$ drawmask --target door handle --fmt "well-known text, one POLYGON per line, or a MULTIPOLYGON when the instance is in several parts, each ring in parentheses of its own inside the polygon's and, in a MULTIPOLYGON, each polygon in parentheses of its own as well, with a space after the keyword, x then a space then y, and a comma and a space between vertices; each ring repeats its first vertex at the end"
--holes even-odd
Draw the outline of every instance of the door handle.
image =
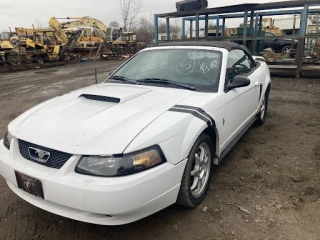
POLYGON ((260 82, 256 81, 255 83, 255 87, 260 86, 260 82))

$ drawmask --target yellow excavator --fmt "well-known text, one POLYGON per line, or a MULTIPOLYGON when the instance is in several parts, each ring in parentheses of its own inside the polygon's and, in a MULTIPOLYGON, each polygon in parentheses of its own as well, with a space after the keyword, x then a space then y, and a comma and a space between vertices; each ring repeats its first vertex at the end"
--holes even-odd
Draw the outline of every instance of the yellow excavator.
POLYGON ((114 45, 123 45, 131 43, 136 42, 136 34, 132 32, 122 32, 120 28, 109 28, 103 24, 100 20, 95 19, 88 16, 82 17, 74 17, 58 18, 52 17, 49 22, 49 25, 57 31, 57 33, 65 32, 68 29, 76 28, 80 28, 84 29, 84 34, 78 41, 92 41, 98 43, 104 42, 111 43, 114 45), (71 21, 64 22, 60 23, 57 19, 66 19, 71 21), (90 31, 89 27, 93 28, 94 31, 90 31))
POLYGON ((49 19, 49 24, 51 28, 55 29, 57 35, 62 39, 66 39, 65 35, 73 31, 73 29, 82 29, 82 35, 79 39, 75 50, 85 56, 85 55, 89 56, 93 55, 97 57, 99 53, 102 58, 106 58, 104 56, 118 55, 122 55, 135 54, 137 47, 136 34, 132 32, 122 32, 122 29, 118 28, 109 28, 99 20, 92 18, 88 16, 82 17, 75 17, 57 18, 53 17, 49 19), (59 22, 58 19, 69 20, 65 22, 59 22))
POLYGON ((276 27, 274 24, 274 19, 272 18, 263 18, 262 21, 262 30, 263 30, 267 32, 271 32, 277 35, 278 36, 279 36, 283 35, 279 27, 276 27))
POLYGON ((116 32, 111 28, 106 27, 102 22, 96 19, 89 17, 74 17, 58 18, 52 17, 49 21, 49 25, 55 30, 62 40, 66 40, 65 39, 66 32, 70 32, 66 29, 84 29, 83 34, 79 40, 79 41, 85 41, 99 43, 104 42, 112 42, 116 32), (73 21, 64 22, 60 23, 57 19, 67 19, 73 21), (92 32, 89 27, 93 28, 92 32))

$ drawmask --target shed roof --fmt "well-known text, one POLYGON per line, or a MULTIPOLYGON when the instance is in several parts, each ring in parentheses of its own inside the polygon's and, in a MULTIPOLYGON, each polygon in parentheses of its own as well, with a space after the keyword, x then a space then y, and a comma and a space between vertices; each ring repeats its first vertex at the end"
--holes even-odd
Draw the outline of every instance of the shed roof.
POLYGON ((239 12, 243 12, 247 10, 251 11, 251 10, 255 11, 268 10, 286 8, 291 8, 302 7, 306 4, 320 4, 320 0, 298 0, 296 1, 286 1, 267 3, 254 3, 234 5, 214 8, 210 8, 202 10, 191 11, 181 12, 176 12, 160 14, 157 14, 158 17, 178 17, 195 16, 196 14, 203 15, 209 15, 229 13, 239 12))

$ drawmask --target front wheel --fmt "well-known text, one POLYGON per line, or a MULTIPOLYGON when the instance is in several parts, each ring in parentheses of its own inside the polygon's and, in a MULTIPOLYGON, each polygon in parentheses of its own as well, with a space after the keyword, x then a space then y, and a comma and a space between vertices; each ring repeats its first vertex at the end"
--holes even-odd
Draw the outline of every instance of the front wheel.
POLYGON ((183 175, 179 193, 178 196, 177 203, 184 206, 193 208, 199 205, 203 200, 207 192, 209 187, 213 169, 214 147, 213 142, 210 137, 206 134, 201 134, 193 146, 190 152, 188 159, 183 175))
POLYGON ((259 113, 257 119, 255 123, 255 125, 260 126, 264 124, 266 119, 268 104, 269 94, 270 90, 268 88, 267 90, 262 101, 262 102, 259 113))

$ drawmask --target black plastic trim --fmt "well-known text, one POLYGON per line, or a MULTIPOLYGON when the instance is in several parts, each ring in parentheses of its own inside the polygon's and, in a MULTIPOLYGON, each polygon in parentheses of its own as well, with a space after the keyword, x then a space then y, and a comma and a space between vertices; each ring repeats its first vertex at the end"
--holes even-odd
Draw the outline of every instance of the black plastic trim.
POLYGON ((8 130, 5 134, 5 136, 3 142, 4 146, 9 150, 10 150, 10 146, 11 144, 8 137, 9 133, 8 130))
POLYGON ((184 109, 178 108, 170 108, 168 111, 174 112, 187 113, 192 115, 202 120, 207 123, 208 126, 212 126, 212 124, 210 120, 206 117, 195 110, 184 109))
POLYGON ((220 155, 219 159, 219 163, 224 159, 226 155, 230 152, 235 145, 240 139, 248 130, 253 124, 256 120, 256 117, 254 117, 252 121, 236 136, 228 146, 224 149, 220 155))
POLYGON ((215 126, 215 122, 213 118, 205 111, 202 108, 196 107, 185 105, 175 105, 174 108, 177 108, 190 109, 194 110, 202 114, 209 119, 210 119, 210 120, 213 126, 214 124, 215 126))
POLYGON ((83 97, 87 99, 99 101, 108 102, 116 103, 120 103, 120 99, 119 98, 115 98, 106 96, 95 95, 87 94, 83 94, 78 97, 83 97))

